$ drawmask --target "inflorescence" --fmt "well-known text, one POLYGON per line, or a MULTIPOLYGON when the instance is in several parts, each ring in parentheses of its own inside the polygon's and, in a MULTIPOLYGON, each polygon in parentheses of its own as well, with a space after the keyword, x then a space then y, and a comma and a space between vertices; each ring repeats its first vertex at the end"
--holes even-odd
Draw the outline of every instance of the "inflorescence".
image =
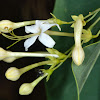
POLYGON ((100 32, 100 29, 96 35, 92 35, 91 29, 95 26, 100 19, 100 16, 88 29, 84 29, 84 27, 89 21, 93 19, 100 10, 100 8, 90 13, 86 16, 85 17, 81 14, 78 16, 75 15, 71 16, 74 21, 68 22, 64 21, 60 21, 62 20, 56 18, 53 14, 51 14, 53 18, 51 18, 47 20, 36 20, 31 21, 19 22, 15 23, 8 20, 4 20, 0 21, 0 31, 3 36, 11 40, 15 40, 17 42, 15 42, 11 45, 8 48, 14 45, 18 42, 25 39, 24 45, 25 49, 25 51, 29 51, 28 50, 31 45, 33 45, 37 38, 38 38, 41 43, 47 47, 47 49, 46 47, 47 52, 34 52, 30 53, 22 52, 14 52, 6 50, 0 47, 0 60, 2 60, 5 62, 10 63, 17 59, 21 58, 22 57, 45 57, 46 59, 46 61, 35 63, 19 69, 15 67, 11 67, 6 71, 5 75, 8 80, 14 81, 18 80, 21 76, 21 75, 30 70, 37 67, 44 65, 48 65, 50 67, 47 69, 40 69, 43 75, 39 76, 37 79, 30 83, 23 83, 19 89, 19 94, 22 95, 28 95, 32 92, 34 88, 42 79, 46 78, 46 82, 47 81, 51 78, 50 77, 55 70, 61 66, 61 64, 69 58, 72 57, 73 62, 78 66, 80 66, 83 62, 85 58, 86 54, 85 56, 84 50, 82 46, 85 43, 89 42, 91 39, 96 38, 99 36, 100 32), (53 48, 56 43, 50 36, 50 35, 61 36, 65 36, 74 37, 75 44, 68 50, 64 53, 62 53, 57 50, 53 48), (57 26, 60 31, 61 31, 60 25, 62 25, 63 24, 71 24, 71 27, 74 28, 74 32, 73 33, 59 32, 47 30, 50 29, 52 27, 57 26), (25 32, 28 33, 27 35, 21 36, 15 35, 13 31, 13 30, 18 28, 22 27, 25 26, 25 32), (32 26, 27 26, 27 25, 31 25, 32 26))

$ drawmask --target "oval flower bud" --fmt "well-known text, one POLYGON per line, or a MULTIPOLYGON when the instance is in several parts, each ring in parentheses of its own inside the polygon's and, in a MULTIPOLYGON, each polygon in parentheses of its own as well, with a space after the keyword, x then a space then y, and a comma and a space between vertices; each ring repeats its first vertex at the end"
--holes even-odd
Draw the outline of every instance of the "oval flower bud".
POLYGON ((85 56, 83 48, 80 46, 79 47, 75 47, 73 50, 72 57, 75 64, 79 66, 80 65, 81 65, 83 61, 85 56))
POLYGON ((14 23, 8 20, 4 20, 0 21, 0 32, 8 33, 9 32, 13 30, 14 23))
POLYGON ((4 58, 3 61, 9 63, 11 63, 18 58, 14 57, 6 57, 8 58, 4 58))
POLYGON ((5 75, 8 80, 16 81, 17 80, 20 78, 21 74, 19 70, 20 69, 18 69, 15 67, 11 67, 6 71, 5 75))
POLYGON ((30 83, 25 83, 20 86, 19 90, 19 94, 22 95, 27 95, 31 94, 36 85, 44 78, 48 75, 48 73, 44 73, 46 74, 42 74, 44 75, 37 78, 37 79, 30 83))
POLYGON ((0 47, 0 60, 2 60, 7 57, 7 51, 0 47))
POLYGON ((28 21, 20 22, 15 23, 9 20, 4 20, 0 21, 0 32, 7 33, 8 33, 15 29, 28 25, 34 24, 36 22, 32 21, 28 21))
POLYGON ((33 90, 33 85, 32 87, 31 83, 25 83, 23 84, 22 84, 19 90, 19 94, 22 95, 27 95, 31 94, 33 90))

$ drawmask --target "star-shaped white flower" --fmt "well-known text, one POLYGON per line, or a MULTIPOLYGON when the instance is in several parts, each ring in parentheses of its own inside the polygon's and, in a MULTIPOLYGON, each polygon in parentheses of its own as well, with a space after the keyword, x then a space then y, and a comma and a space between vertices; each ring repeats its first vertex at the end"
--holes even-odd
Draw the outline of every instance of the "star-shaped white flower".
POLYGON ((55 26, 56 25, 59 29, 60 31, 61 29, 58 24, 51 24, 45 21, 41 21, 37 20, 36 21, 35 25, 27 26, 25 26, 25 32, 28 33, 32 33, 37 34, 35 33, 40 33, 40 35, 38 35, 32 36, 32 37, 27 39, 24 43, 25 51, 27 51, 30 46, 35 43, 36 39, 38 38, 40 42, 44 45, 49 48, 53 48, 54 44, 55 46, 55 41, 47 34, 43 33, 53 26, 55 26))

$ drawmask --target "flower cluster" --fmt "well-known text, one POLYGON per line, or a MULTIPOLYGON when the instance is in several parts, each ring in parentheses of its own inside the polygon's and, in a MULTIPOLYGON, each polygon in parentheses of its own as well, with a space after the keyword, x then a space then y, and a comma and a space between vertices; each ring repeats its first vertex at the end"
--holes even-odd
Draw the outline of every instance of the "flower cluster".
MULTIPOLYGON (((79 16, 73 15, 72 18, 75 21, 68 22, 62 21, 59 19, 57 19, 52 13, 53 18, 47 19, 49 20, 44 20, 28 21, 15 23, 8 20, 4 20, 0 21, 0 31, 4 37, 5 37, 12 40, 16 40, 17 41, 13 44, 11 46, 20 41, 25 39, 24 45, 25 49, 25 51, 28 51, 29 47, 33 45, 37 38, 44 46, 48 47, 46 48, 47 52, 34 52, 30 53, 22 52, 15 52, 4 50, 4 49, 0 47, 0 60, 2 60, 8 63, 10 63, 17 59, 21 58, 22 57, 43 57, 47 58, 46 61, 35 63, 19 69, 15 67, 11 67, 6 71, 5 75, 8 80, 14 81, 18 80, 21 76, 21 75, 30 70, 37 67, 44 65, 48 65, 50 67, 47 69, 40 69, 40 70, 42 73, 42 75, 32 82, 30 83, 23 83, 19 89, 19 94, 22 95, 28 95, 32 92, 34 88, 42 79, 46 78, 46 81, 48 81, 53 72, 61 66, 61 64, 69 58, 72 57, 72 59, 77 66, 80 66, 83 62, 86 56, 83 48, 82 45, 87 42, 94 38, 98 37, 100 33, 100 30, 96 35, 92 35, 92 33, 91 31, 94 26, 100 19, 100 18, 92 25, 87 29, 83 29, 86 24, 87 23, 95 17, 96 10, 95 13, 87 15, 87 16, 84 17, 81 13, 79 16), (56 43, 56 41, 50 37, 50 35, 63 36, 67 36, 74 37, 75 44, 68 50, 64 53, 62 53, 57 50, 53 48, 56 43), (47 30, 55 26, 57 26, 60 31, 61 31, 61 29, 59 25, 63 25, 61 24, 72 24, 71 27, 74 28, 74 33, 58 32, 47 30), (28 34, 24 36, 18 36, 14 34, 13 30, 18 28, 22 27, 25 26, 25 32, 28 34), (9 35, 5 34, 8 33, 9 33, 9 35), (90 18, 88 17, 93 16, 90 18), (88 20, 85 19, 89 18, 88 19, 88 20), (27 26, 30 25, 32 26, 27 26), (32 34, 29 34, 30 33, 32 34)), ((97 11, 99 11, 98 9, 97 11)), ((67 43, 67 40, 66 41, 67 43)))

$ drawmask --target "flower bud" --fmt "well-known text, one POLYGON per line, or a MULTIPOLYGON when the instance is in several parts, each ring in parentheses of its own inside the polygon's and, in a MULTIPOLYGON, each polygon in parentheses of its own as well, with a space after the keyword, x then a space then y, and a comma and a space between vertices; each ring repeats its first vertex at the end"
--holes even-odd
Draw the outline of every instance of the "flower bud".
POLYGON ((81 45, 81 38, 83 26, 82 20, 79 16, 76 20, 75 24, 74 25, 74 34, 75 46, 72 52, 72 58, 75 64, 79 66, 80 65, 81 65, 83 61, 85 56, 84 51, 81 45))
POLYGON ((35 22, 36 21, 31 21, 19 22, 15 23, 11 21, 7 20, 3 20, 1 21, 0 22, 0 32, 7 33, 8 33, 15 29, 28 25, 34 24, 35 22))
POLYGON ((84 52, 83 48, 81 46, 77 47, 77 45, 73 50, 72 54, 72 58, 75 64, 79 66, 80 65, 81 65, 84 60, 85 55, 84 52))
POLYGON ((20 86, 19 90, 19 94, 22 95, 30 95, 28 94, 32 93, 33 90, 38 83, 49 74, 46 73, 44 74, 42 74, 44 75, 39 77, 31 83, 25 83, 20 86))
MULTIPOLYGON (((8 63, 10 63, 19 58, 21 57, 16 57, 15 58, 16 54, 15 52, 7 51, 0 47, 0 60, 2 60, 8 63)), ((19 55, 20 55, 20 54, 19 53, 19 55)))
POLYGON ((22 84, 19 90, 19 94, 22 95, 27 95, 31 94, 33 90, 33 85, 32 87, 31 83, 25 83, 23 84, 22 84))
POLYGON ((3 61, 9 63, 11 63, 18 58, 14 57, 6 57, 8 58, 4 58, 3 61))
POLYGON ((8 80, 16 81, 17 80, 20 78, 21 74, 19 70, 20 69, 18 69, 15 67, 11 67, 6 71, 5 75, 8 80))
POLYGON ((13 30, 14 23, 8 20, 4 20, 0 21, 0 32, 8 33, 9 32, 13 30))
POLYGON ((7 57, 7 51, 0 47, 0 60, 2 60, 7 57))

